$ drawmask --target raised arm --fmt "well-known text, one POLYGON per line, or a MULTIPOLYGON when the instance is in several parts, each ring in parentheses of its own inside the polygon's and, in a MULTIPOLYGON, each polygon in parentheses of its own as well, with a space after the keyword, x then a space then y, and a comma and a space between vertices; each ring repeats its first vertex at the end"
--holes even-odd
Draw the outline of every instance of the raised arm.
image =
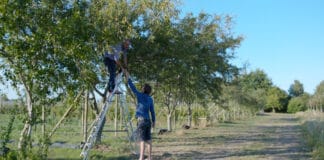
MULTIPOLYGON (((132 91, 136 96, 140 94, 140 92, 138 91, 130 78, 128 78, 128 84, 132 91)), ((127 77, 128 77, 128 76, 127 75, 127 77)))

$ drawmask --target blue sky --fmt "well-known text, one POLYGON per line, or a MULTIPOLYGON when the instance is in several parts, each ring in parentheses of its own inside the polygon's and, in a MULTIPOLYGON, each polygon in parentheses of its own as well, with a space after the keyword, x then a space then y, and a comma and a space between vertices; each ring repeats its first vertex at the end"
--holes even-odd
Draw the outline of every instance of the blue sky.
POLYGON ((244 40, 236 51, 237 59, 232 62, 240 66, 247 62, 250 70, 261 69, 271 78, 274 84, 282 89, 287 91, 294 80, 299 80, 304 86, 304 90, 309 93, 314 93, 316 87, 324 78, 324 1, 322 0, 183 0, 180 8, 183 13, 191 12, 196 15, 201 11, 212 14, 227 14, 234 17, 234 23, 233 32, 237 35, 243 35, 244 40))

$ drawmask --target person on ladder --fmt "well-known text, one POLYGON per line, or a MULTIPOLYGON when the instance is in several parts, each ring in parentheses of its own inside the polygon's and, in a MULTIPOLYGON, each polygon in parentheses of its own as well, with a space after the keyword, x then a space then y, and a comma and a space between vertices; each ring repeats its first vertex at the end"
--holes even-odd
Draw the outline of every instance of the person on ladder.
MULTIPOLYGON (((113 91, 115 87, 115 80, 117 68, 117 64, 121 69, 126 68, 127 68, 127 53, 129 49, 131 44, 129 40, 124 40, 123 42, 113 46, 108 46, 105 51, 104 54, 104 62, 105 66, 107 66, 109 74, 108 90, 110 93, 113 92, 113 91), (122 65, 120 61, 121 55, 123 56, 124 68, 122 65)), ((118 94, 119 90, 114 93, 118 94)))
POLYGON ((148 151, 148 160, 152 160, 152 145, 151 128, 155 128, 155 116, 154 105, 152 97, 150 96, 152 89, 150 85, 149 84, 145 84, 142 89, 142 92, 138 91, 132 81, 129 77, 129 73, 126 69, 125 73, 128 84, 133 93, 136 95, 137 101, 136 112, 135 116, 137 119, 137 132, 140 143, 140 155, 139 160, 144 160, 145 143, 147 145, 148 151))

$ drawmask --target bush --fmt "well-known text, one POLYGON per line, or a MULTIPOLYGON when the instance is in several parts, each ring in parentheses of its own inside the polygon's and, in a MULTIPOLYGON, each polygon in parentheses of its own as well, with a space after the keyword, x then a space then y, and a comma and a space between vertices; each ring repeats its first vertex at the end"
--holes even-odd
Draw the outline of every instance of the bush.
POLYGON ((3 155, 1 156, 8 154, 6 153, 10 150, 6 146, 10 139, 10 136, 12 132, 13 125, 15 118, 15 116, 13 115, 11 115, 9 122, 7 126, 8 127, 1 127, 0 138, 0 140, 2 140, 0 144, 0 149, 3 155))
POLYGON ((305 112, 301 113, 301 112, 296 114, 298 118, 300 118, 302 124, 303 138, 307 144, 312 150, 312 159, 319 160, 323 160, 324 158, 324 114, 320 112, 305 112))
POLYGON ((307 109, 307 102, 309 98, 307 95, 302 95, 304 96, 296 97, 292 98, 289 102, 287 110, 288 113, 295 113, 301 111, 306 111, 307 109))

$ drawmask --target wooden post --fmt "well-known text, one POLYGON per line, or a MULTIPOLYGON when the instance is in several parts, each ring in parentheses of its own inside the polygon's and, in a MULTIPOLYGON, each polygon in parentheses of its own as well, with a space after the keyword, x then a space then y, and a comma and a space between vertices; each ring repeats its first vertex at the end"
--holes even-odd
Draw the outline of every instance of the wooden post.
POLYGON ((116 100, 115 111, 115 115, 114 119, 115 125, 115 136, 117 136, 117 113, 118 109, 117 111, 118 105, 118 96, 116 96, 116 100))
POLYGON ((87 136, 88 138, 87 132, 88 128, 87 130, 87 125, 88 109, 88 102, 89 96, 88 91, 85 92, 85 96, 84 111, 84 117, 83 115, 84 120, 83 125, 84 141, 85 143, 87 140, 87 136))
MULTIPOLYGON (((48 138, 50 138, 55 132, 60 125, 63 121, 68 115, 72 110, 72 109, 74 106, 75 105, 71 105, 66 111, 59 121, 57 123, 50 133, 48 138)), ((80 92, 76 97, 74 100, 74 103, 76 103, 82 94, 82 92, 80 92)))
POLYGON ((42 105, 42 137, 45 138, 45 105, 42 105))
POLYGON ((124 105, 123 107, 124 103, 123 105, 121 100, 122 96, 121 98, 122 94, 119 94, 118 97, 119 97, 119 101, 120 105, 119 104, 120 112, 120 121, 119 126, 120 124, 119 129, 122 130, 123 118, 123 113, 124 113, 123 109, 124 105))
MULTIPOLYGON (((83 119, 85 119, 84 114, 85 106, 83 105, 81 105, 81 110, 82 114, 81 112, 82 118, 82 122, 81 127, 82 125, 81 130, 83 136, 83 138, 85 134, 84 125, 85 120, 83 119)), ((84 142, 85 142, 85 141, 84 140, 84 142)))

